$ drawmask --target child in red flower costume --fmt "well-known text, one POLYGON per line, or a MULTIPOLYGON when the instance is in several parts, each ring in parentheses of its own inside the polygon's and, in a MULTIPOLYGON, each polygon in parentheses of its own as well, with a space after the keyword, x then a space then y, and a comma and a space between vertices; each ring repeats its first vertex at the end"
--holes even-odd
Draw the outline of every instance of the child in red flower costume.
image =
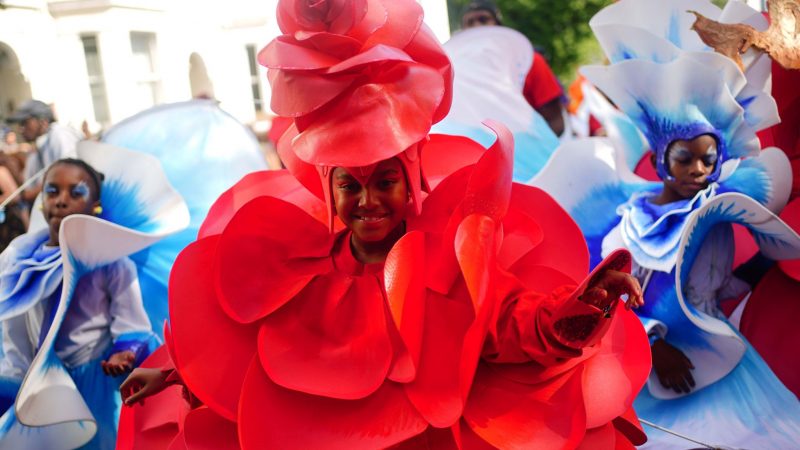
POLYGON ((118 448, 166 447, 175 448, 451 448, 631 448, 645 439, 629 406, 650 372, 648 342, 637 318, 626 308, 618 308, 620 296, 628 295, 628 307, 641 305, 640 287, 628 273, 631 258, 625 251, 612 255, 588 277, 588 253, 576 225, 546 194, 535 188, 512 183, 513 141, 503 125, 489 124, 499 138, 487 152, 464 138, 427 135, 431 126, 449 111, 452 76, 448 59, 422 20, 422 9, 414 0, 281 0, 277 17, 283 33, 260 52, 260 62, 270 68, 274 112, 295 120, 278 145, 288 171, 253 174, 234 186, 212 209, 198 239, 177 258, 170 280, 170 326, 165 349, 153 357, 151 368, 135 371, 122 387, 126 404, 133 404, 175 382, 180 384, 125 412, 118 448), (434 190, 428 183, 447 174, 434 190), (180 389, 190 401, 180 400, 180 389))

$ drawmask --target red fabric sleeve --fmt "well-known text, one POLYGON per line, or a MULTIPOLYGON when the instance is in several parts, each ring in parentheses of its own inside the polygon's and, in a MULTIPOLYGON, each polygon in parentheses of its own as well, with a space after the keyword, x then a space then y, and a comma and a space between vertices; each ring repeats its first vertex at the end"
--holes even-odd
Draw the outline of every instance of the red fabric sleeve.
POLYGON ((603 310, 583 302, 579 298, 606 269, 630 271, 631 256, 626 251, 616 251, 603 260, 579 286, 562 286, 553 290, 549 296, 527 289, 518 289, 519 284, 513 276, 502 277, 496 292, 505 298, 499 309, 495 329, 490 332, 483 350, 483 359, 496 363, 520 363, 532 360, 546 366, 554 365, 583 355, 583 348, 594 346, 603 336, 611 324, 611 318, 620 302, 614 300, 603 310))
POLYGON ((563 90, 557 78, 549 66, 546 60, 538 53, 534 53, 533 62, 526 78, 523 90, 523 95, 531 106, 535 109, 539 108, 555 99, 559 98, 563 94, 563 90))
POLYGON ((550 328, 551 319, 559 304, 567 300, 574 291, 574 287, 565 286, 548 295, 532 292, 528 292, 511 298, 502 305, 500 310, 495 333, 490 333, 483 351, 484 360, 496 363, 521 363, 533 360, 544 365, 551 365, 555 360, 576 357, 582 354, 582 350, 564 345, 555 339, 550 328))

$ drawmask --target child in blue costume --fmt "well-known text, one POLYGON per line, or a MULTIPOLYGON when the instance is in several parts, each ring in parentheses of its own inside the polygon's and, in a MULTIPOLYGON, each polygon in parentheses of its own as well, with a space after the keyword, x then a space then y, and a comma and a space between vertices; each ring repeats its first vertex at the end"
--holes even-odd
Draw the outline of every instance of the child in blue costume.
MULTIPOLYGON (((704 3, 675 0, 659 6, 623 1, 592 19, 599 37, 613 62, 612 66, 586 68, 583 73, 639 126, 654 152, 652 159, 662 185, 639 192, 618 209, 620 224, 603 240, 603 252, 624 246, 632 252, 636 272, 645 290, 646 306, 639 314, 651 338, 653 366, 648 385, 634 405, 642 418, 705 443, 744 448, 793 448, 800 440, 800 401, 786 389, 753 348, 728 322, 719 308, 720 300, 742 296, 751 288, 732 274, 734 243, 731 221, 749 226, 762 250, 780 257, 796 257, 798 236, 767 210, 780 211, 788 196, 785 155, 774 149, 762 152, 754 132, 774 123, 777 118, 774 100, 765 92, 754 61, 743 74, 730 59, 694 46, 687 9, 702 7, 722 20, 758 20, 734 5, 723 13, 704 3), (649 9, 651 17, 666 17, 663 37, 670 45, 643 45, 641 39, 620 39, 626 31, 613 31, 615 17, 624 25, 650 8, 668 8, 662 16, 649 9)), ((647 448, 685 448, 692 443, 653 429, 647 448)), ((646 30, 656 36, 660 27, 647 25, 646 30)))
MULTIPOLYGON (((57 336, 54 349, 98 420, 98 433, 87 446, 93 448, 113 448, 116 435, 116 421, 121 403, 115 392, 121 381, 120 375, 129 371, 149 354, 149 345, 153 337, 151 326, 143 306, 135 265, 127 258, 123 258, 86 274, 77 283, 74 296, 57 336)), ((23 379, 51 323, 61 295, 59 229, 62 219, 73 214, 97 215, 101 212, 99 199, 103 176, 85 162, 75 159, 62 159, 53 163, 44 176, 42 210, 49 229, 22 236, 0 258, 0 290, 6 296, 28 296, 33 290, 41 299, 24 313, 10 317, 3 323, 3 359, 0 363, 0 374, 10 378, 23 379)))
MULTIPOLYGON (((598 13, 589 23, 612 64, 583 68, 581 73, 611 100, 642 131, 654 153, 652 160, 662 183, 647 183, 633 174, 629 158, 603 140, 588 140, 560 148, 533 184, 546 189, 577 220, 593 249, 606 253, 621 246, 630 250, 645 293, 645 307, 638 313, 650 337, 653 366, 647 385, 634 404, 640 418, 704 443, 723 447, 784 449, 795 448, 800 440, 800 403, 719 310, 719 300, 744 295, 750 288, 732 275, 734 241, 730 223, 739 223, 749 228, 764 255, 776 260, 800 257, 800 237, 776 216, 786 203, 792 175, 787 158, 779 149, 761 149, 755 132, 779 121, 774 100, 768 93, 769 57, 751 51, 743 56, 744 72, 726 57, 712 52, 690 28, 695 18, 686 10, 696 10, 719 21, 764 26, 763 17, 739 2, 730 2, 722 12, 709 2, 684 0, 621 0, 598 13), (569 169, 568 183, 557 178, 569 169)), ((650 427, 645 448, 685 449, 699 444, 650 427)))
MULTIPOLYGON (((748 342, 732 328, 719 307, 720 300, 743 296, 751 288, 733 275, 734 239, 730 223, 723 219, 715 224, 713 216, 730 207, 739 206, 740 201, 728 203, 722 208, 715 208, 709 204, 725 188, 711 178, 715 168, 719 165, 716 140, 710 133, 673 141, 664 152, 668 170, 661 189, 644 191, 620 207, 622 222, 604 241, 605 252, 623 245, 634 255, 634 274, 640 279, 649 305, 639 314, 651 340, 653 367, 647 388, 641 392, 634 405, 641 418, 707 443, 748 448, 791 448, 800 439, 800 404, 792 393, 786 389, 748 342), (666 237, 689 235, 697 232, 698 244, 675 240, 675 245, 693 245, 698 248, 693 263, 684 258, 687 253, 669 255, 666 237), (681 283, 676 287, 676 272, 681 273, 681 283)), ((645 448, 686 448, 687 442, 657 430, 648 431, 649 443, 645 448)), ((740 211, 753 211, 744 206, 740 211)))
MULTIPOLYGON (((128 247, 130 243, 119 241, 97 232, 97 226, 123 228, 96 217, 103 213, 100 202, 104 176, 82 159, 62 159, 53 163, 44 175, 41 209, 47 226, 18 237, 0 257, 0 314, 3 336, 0 369, 6 400, 15 400, 0 420, 0 448, 72 448, 111 449, 115 447, 117 425, 121 401, 118 391, 123 375, 139 364, 159 343, 143 306, 136 265, 124 255, 111 255, 107 249, 128 247), (77 412, 73 420, 66 416, 72 408, 77 412), (98 250, 88 250, 95 238, 98 250), (61 411, 54 415, 52 407, 61 411)), ((95 156, 108 161, 108 148, 95 149, 95 156)), ((178 205, 186 216, 185 204, 178 205)))

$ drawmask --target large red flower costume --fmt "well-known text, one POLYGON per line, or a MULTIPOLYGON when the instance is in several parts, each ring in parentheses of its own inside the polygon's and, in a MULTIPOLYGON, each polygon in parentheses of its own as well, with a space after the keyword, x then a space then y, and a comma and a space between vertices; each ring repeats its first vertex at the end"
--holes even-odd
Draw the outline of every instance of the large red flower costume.
MULTIPOLYGON (((260 59, 270 70, 274 111, 296 120, 278 146, 289 171, 255 173, 239 182, 214 205, 197 241, 178 256, 170 280, 169 358, 162 349, 151 365, 172 364, 193 401, 165 415, 163 403, 182 398, 176 387, 133 409, 121 427, 119 449, 169 444, 171 448, 475 448, 629 448, 645 439, 629 406, 649 374, 649 345, 638 318, 615 302, 605 311, 577 300, 588 284, 588 252, 577 226, 551 198, 536 188, 512 183, 513 141, 503 126, 491 124, 499 139, 488 151, 464 138, 427 135, 431 125, 447 113, 452 77, 448 60, 422 20, 422 10, 414 0, 280 0, 277 18, 284 33, 261 52, 260 59), (330 174, 335 166, 347 167, 353 175, 367 177, 377 162, 395 157, 402 161, 411 194, 405 234, 394 246, 383 264, 361 264, 350 251, 350 231, 334 224, 330 196, 330 174), (428 182, 441 180, 433 190, 428 182)), ((614 254, 595 271, 630 267, 628 253, 614 254)))

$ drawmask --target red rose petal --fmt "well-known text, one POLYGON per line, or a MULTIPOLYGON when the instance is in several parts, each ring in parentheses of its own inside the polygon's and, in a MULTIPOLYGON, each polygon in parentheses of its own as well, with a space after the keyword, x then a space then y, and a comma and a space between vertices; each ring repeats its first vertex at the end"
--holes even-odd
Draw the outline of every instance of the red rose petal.
POLYGON ((438 134, 429 134, 430 140, 423 146, 421 159, 423 172, 432 190, 444 179, 464 167, 475 164, 486 151, 484 147, 467 137, 438 134))
POLYGON ((169 287, 169 308, 175 364, 190 391, 216 412, 231 420, 236 417, 240 389, 249 361, 256 352, 257 327, 244 325, 231 320, 219 305, 213 284, 213 266, 219 237, 213 236, 192 243, 178 256, 171 273, 169 287))
POLYGON ((496 223, 489 217, 477 214, 466 216, 459 226, 455 238, 454 245, 458 262, 475 309, 477 311, 486 306, 491 306, 486 304, 495 298, 490 291, 492 284, 492 273, 495 269, 496 259, 495 241, 497 237, 497 230, 496 223))
POLYGON ((462 397, 466 398, 470 388, 480 356, 484 347, 489 330, 495 325, 501 300, 497 291, 499 277, 496 264, 496 242, 500 235, 493 219, 483 215, 471 214, 462 221, 457 230, 454 241, 455 251, 464 282, 474 309, 474 319, 463 338, 463 346, 458 377, 462 397))
MULTIPOLYGON (((277 7, 276 16, 277 22, 281 31, 286 34, 293 34, 295 31, 308 28, 308 24, 304 22, 301 24, 302 18, 298 16, 299 5, 297 5, 297 1, 306 1, 304 0, 279 0, 277 7)), ((322 31, 324 25, 321 21, 315 26, 311 26, 317 31, 322 31)))
POLYGON ((363 71, 362 66, 378 63, 382 64, 391 61, 413 63, 413 60, 404 52, 396 48, 383 45, 378 45, 332 66, 326 70, 326 73, 333 74, 350 71, 363 71))
POLYGON ((184 440, 188 448, 192 450, 235 450, 239 449, 236 423, 223 418, 207 407, 203 406, 193 410, 187 414, 184 424, 184 440))
POLYGON ((360 400, 340 400, 306 394, 282 388, 272 382, 264 372, 258 361, 254 359, 242 387, 241 407, 239 413, 239 435, 243 450, 258 449, 345 449, 350 450, 384 448, 412 437, 422 432, 427 426, 405 397, 402 388, 394 383, 388 382, 372 395, 360 400))
POLYGON ((415 0, 380 0, 386 10, 387 14, 387 20, 382 26, 368 35, 364 41, 364 47, 369 48, 375 45, 383 44, 399 48, 403 48, 410 43, 412 39, 419 29, 423 22, 423 9, 415 0))
MULTIPOLYGON (((148 450, 154 448, 167 448, 175 438, 179 431, 178 423, 182 414, 189 408, 182 395, 182 386, 171 386, 160 393, 147 399, 146 403, 123 407, 121 411, 117 439, 116 450, 148 450)), ((166 346, 161 346, 142 363, 139 367, 154 368, 164 367, 169 358, 166 346)))
POLYGON ((472 174, 465 194, 460 206, 461 218, 475 213, 485 215, 497 221, 501 221, 508 209, 511 191, 514 144, 513 136, 508 128, 497 122, 487 120, 485 124, 497 135, 497 140, 479 160, 472 174))
POLYGON ((305 71, 289 71, 270 69, 268 74, 273 93, 270 105, 272 110, 278 115, 295 118, 315 111, 338 96, 350 86, 355 78, 355 75, 344 74, 334 75, 325 75, 320 73, 305 71))
POLYGON ((615 428, 615 443, 614 450, 635 450, 636 448, 632 442, 627 438, 627 436, 615 428))
POLYGON ((294 34, 294 38, 304 46, 312 48, 329 55, 341 61, 356 55, 360 50, 362 46, 361 42, 353 38, 347 36, 325 32, 307 32, 301 31, 294 34))
POLYGON ((543 240, 524 258, 525 264, 539 264, 549 266, 567 275, 572 279, 578 281, 583 280, 589 272, 589 253, 583 236, 577 225, 570 217, 550 196, 540 189, 525 185, 515 184, 511 196, 513 205, 521 209, 529 216, 534 218, 543 231, 543 240))
POLYGON ((425 276, 426 272, 425 259, 425 237, 423 233, 411 231, 401 238, 394 246, 386 258, 384 283, 387 297, 387 302, 392 318, 402 340, 404 348, 408 351, 413 370, 408 381, 414 378, 420 357, 425 309, 425 276))
MULTIPOLYGON (((289 171, 302 185, 323 202, 325 202, 325 198, 324 191, 320 174, 315 166, 299 159, 292 148, 292 143, 294 139, 299 133, 295 124, 293 123, 282 135, 277 145, 277 151, 283 163, 289 171)), ((324 211, 324 218, 323 223, 327 223, 327 211, 324 211)))
POLYGON ((583 406, 581 390, 581 370, 576 370, 536 385, 527 385, 511 381, 495 373, 485 365, 480 365, 478 370, 464 415, 465 421, 476 434, 497 448, 510 449, 520 449, 541 448, 545 449, 574 448, 581 440, 585 431, 585 411, 583 406))
POLYGON ((551 292, 558 288, 566 286, 577 286, 578 282, 566 274, 547 265, 537 264, 538 259, 535 254, 530 257, 523 257, 509 270, 522 284, 526 290, 537 292, 551 292))
MULTIPOLYGON (((544 233, 537 221, 517 208, 512 207, 502 222, 503 230, 503 238, 498 257, 498 262, 500 266, 506 269, 510 267, 523 256, 527 254, 544 240, 544 233)), ((547 292, 547 290, 542 290, 539 292, 547 292)))
POLYGON ((650 372, 651 364, 649 342, 639 320, 632 311, 617 307, 611 327, 599 343, 600 351, 584 362, 583 392, 587 413, 587 428, 599 427, 621 415, 630 409, 636 396, 644 385, 650 372))
POLYGON ((611 423, 607 423, 602 426, 596 428, 592 428, 586 431, 586 434, 576 450, 615 449, 616 443, 616 431, 611 423))
POLYGON ((305 45, 293 37, 284 35, 278 37, 273 40, 257 54, 257 59, 260 64, 271 69, 290 70, 295 70, 299 71, 325 69, 340 62, 340 59, 333 56, 327 52, 323 52, 305 45))
MULTIPOLYGON (((263 196, 271 196, 284 200, 301 208, 323 224, 327 222, 327 215, 325 211, 325 204, 299 183, 296 178, 286 170, 271 170, 255 172, 247 175, 219 197, 211 207, 198 233, 198 238, 221 233, 234 215, 240 208, 255 198, 263 196)), ((313 175, 318 180, 315 169, 313 175)))
MULTIPOLYGON (((167 450, 189 450, 185 443, 183 431, 180 431, 175 437, 166 449, 167 450)), ((151 448, 161 448, 159 447, 148 447, 151 448)))
POLYGON ((258 197, 239 209, 221 236, 216 269, 217 289, 220 305, 235 320, 248 323, 270 314, 297 294, 314 276, 333 270, 329 254, 332 243, 332 237, 324 225, 294 205, 272 197, 258 197))
POLYGON ((375 276, 347 277, 337 271, 314 279, 286 305, 263 320, 259 336, 259 355, 265 370, 274 382, 284 387, 312 394, 345 399, 365 398, 379 388, 386 378, 392 358, 392 347, 387 328, 385 312, 386 307, 379 280, 375 276))
POLYGON ((340 0, 333 3, 328 19, 330 33, 339 34, 347 34, 354 26, 362 21, 367 12, 367 0, 340 0))
POLYGON ((445 81, 446 91, 433 117, 433 123, 437 123, 445 117, 450 110, 452 102, 452 88, 454 76, 453 68, 447 55, 443 50, 439 41, 430 29, 423 23, 418 32, 409 44, 402 49, 416 61, 432 67, 439 71, 445 81))
MULTIPOLYGON (((422 449, 429 450, 433 449, 438 450, 459 450, 464 449, 475 450, 479 450, 479 447, 459 445, 455 439, 453 431, 454 427, 442 429, 432 427, 428 427, 423 433, 394 446, 389 447, 389 450, 420 450, 422 449)), ((486 447, 486 450, 497 450, 493 447, 486 447)), ((460 427, 457 423, 456 427, 460 427)))
POLYGON ((459 170, 443 179, 436 187, 431 194, 426 197, 421 214, 417 217, 408 218, 409 228, 426 231, 430 233, 440 233, 445 229, 464 195, 468 181, 475 167, 469 166, 459 170))
MULTIPOLYGON (((293 148, 299 158, 311 164, 348 167, 359 167, 390 158, 425 138, 431 126, 431 114, 438 104, 444 89, 442 80, 436 71, 426 66, 410 63, 396 63, 393 68, 385 70, 367 83, 356 87, 302 120, 314 122, 314 126, 303 131, 294 139, 293 148)), ((298 123, 298 128, 303 130, 302 124, 298 123)))
POLYGON ((388 10, 384 5, 382 0, 367 0, 367 9, 365 14, 361 21, 356 24, 347 34, 363 43, 377 30, 385 25, 388 19, 388 10))
POLYGON ((474 320, 474 310, 462 282, 460 295, 449 298, 429 290, 427 295, 425 307, 426 314, 422 348, 417 376, 414 381, 405 385, 407 395, 416 408, 429 423, 436 427, 448 427, 457 422, 463 411, 464 400, 459 381, 463 346, 463 339, 474 320))

